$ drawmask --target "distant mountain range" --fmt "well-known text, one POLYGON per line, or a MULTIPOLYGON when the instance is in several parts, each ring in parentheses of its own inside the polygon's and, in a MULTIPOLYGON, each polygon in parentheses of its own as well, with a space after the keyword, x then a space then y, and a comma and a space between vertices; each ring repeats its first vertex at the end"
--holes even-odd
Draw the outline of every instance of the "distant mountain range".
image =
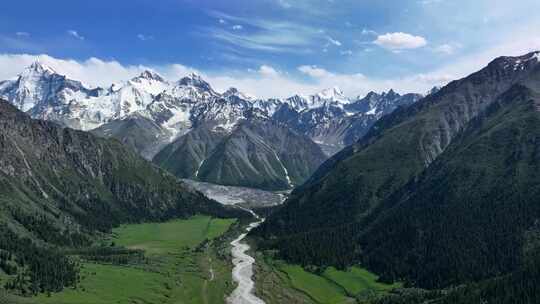
POLYGON ((408 107, 400 108, 377 121, 364 137, 327 160, 303 185, 295 189, 285 204, 252 233, 259 241, 258 248, 277 250, 282 258, 305 265, 348 267, 358 263, 380 275, 384 282, 400 281, 411 287, 445 291, 396 297, 380 303, 534 303, 539 289, 529 282, 537 282, 540 264, 540 51, 522 56, 497 58, 483 69, 465 78, 455 81, 408 107))
POLYGON ((393 91, 380 94, 372 92, 363 98, 349 99, 337 88, 331 88, 310 96, 296 95, 286 99, 258 99, 232 88, 223 93, 216 92, 200 75, 191 74, 175 82, 169 82, 153 71, 146 71, 133 79, 104 88, 90 88, 78 81, 71 80, 39 62, 35 62, 21 73, 16 79, 0 82, 0 96, 34 118, 53 121, 63 126, 92 132, 99 136, 116 138, 148 159, 156 157, 155 162, 183 178, 191 178, 230 185, 262 187, 268 189, 286 189, 300 184, 329 156, 362 137, 377 120, 401 106, 408 106, 422 97, 418 94, 399 95, 393 91), (284 149, 284 143, 292 149, 284 149))

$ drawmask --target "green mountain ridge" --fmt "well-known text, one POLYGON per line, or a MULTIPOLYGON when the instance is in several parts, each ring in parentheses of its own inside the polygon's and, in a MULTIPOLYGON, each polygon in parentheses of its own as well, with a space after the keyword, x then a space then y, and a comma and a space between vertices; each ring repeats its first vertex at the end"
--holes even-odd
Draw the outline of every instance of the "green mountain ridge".
POLYGON ((533 246, 524 237, 540 217, 537 201, 540 179, 538 168, 540 160, 540 119, 538 94, 540 67, 534 53, 518 57, 502 57, 495 60, 484 69, 465 78, 451 83, 440 91, 407 108, 400 109, 378 121, 364 138, 323 164, 305 184, 295 190, 283 207, 251 234, 258 238, 260 247, 278 249, 285 259, 307 265, 334 265, 342 267, 358 263, 379 274, 384 281, 405 281, 410 287, 441 288, 474 282, 520 271, 527 259, 523 255, 524 248, 533 246))
POLYGON ((45 291, 56 291, 75 282, 74 265, 56 248, 70 248, 88 246, 96 236, 122 223, 134 223, 146 221, 161 221, 177 217, 184 218, 200 213, 221 217, 242 216, 242 212, 226 208, 187 186, 168 173, 158 168, 115 140, 102 139, 89 133, 61 127, 51 122, 34 120, 8 103, 0 100, 0 190, 0 267, 7 272, 18 272, 20 277, 14 284, 16 289, 28 279, 32 292, 45 291), (26 275, 21 271, 30 271, 26 275))

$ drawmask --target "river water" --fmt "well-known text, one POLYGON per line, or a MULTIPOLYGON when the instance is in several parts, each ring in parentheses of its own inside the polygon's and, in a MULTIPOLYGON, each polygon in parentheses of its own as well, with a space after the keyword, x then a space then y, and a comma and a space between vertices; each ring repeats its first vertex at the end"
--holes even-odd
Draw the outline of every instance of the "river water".
POLYGON ((256 221, 252 223, 246 228, 246 232, 242 234, 236 239, 231 242, 232 248, 231 252, 233 259, 232 261, 234 266, 232 273, 233 280, 239 284, 227 299, 227 304, 266 304, 263 300, 254 295, 253 267, 255 259, 245 253, 251 248, 248 244, 242 242, 249 232, 250 231, 264 222, 264 218, 261 218, 251 210, 247 209, 256 219, 256 221))

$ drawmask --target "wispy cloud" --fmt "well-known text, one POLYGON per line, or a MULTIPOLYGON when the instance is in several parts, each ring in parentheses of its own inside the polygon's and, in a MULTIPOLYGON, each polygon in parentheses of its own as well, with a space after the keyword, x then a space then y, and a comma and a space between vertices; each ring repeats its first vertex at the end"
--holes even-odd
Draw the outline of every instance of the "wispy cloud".
POLYGON ((153 36, 149 35, 142 34, 138 34, 137 37, 138 39, 142 41, 146 41, 153 40, 154 38, 153 36))
POLYGON ((291 3, 289 1, 283 0, 277 0, 276 3, 280 6, 287 9, 292 7, 291 3))
POLYGON ((376 36, 379 34, 376 31, 364 28, 363 27, 361 34, 364 35, 372 35, 376 36))
POLYGON ((326 37, 329 43, 336 46, 342 46, 342 43, 338 40, 331 38, 333 37, 328 36, 326 37))
POLYGON ((10 50, 22 51, 27 52, 43 52, 47 49, 44 46, 29 39, 29 36, 19 35, 7 35, 5 36, 0 34, 0 47, 10 50))
POLYGON ((434 48, 433 49, 434 52, 437 53, 445 55, 451 55, 453 54, 462 47, 461 44, 453 43, 445 43, 447 44, 442 44, 434 48))
MULTIPOLYGON (((201 29, 204 34, 218 40, 237 47, 256 50, 272 52, 280 52, 303 53, 310 52, 309 48, 317 43, 327 39, 318 29, 296 23, 285 21, 237 17, 218 12, 213 12, 210 14, 229 23, 237 24, 230 28, 234 31, 229 31, 224 28, 218 27, 210 27, 201 29), (248 25, 249 30, 241 31, 245 27, 239 24, 248 25)), ((333 42, 341 43, 338 40, 333 42)))
POLYGON ((444 1, 442 0, 422 0, 418 1, 419 4, 424 5, 430 5, 440 3, 444 1))
POLYGON ((85 37, 81 35, 75 30, 67 30, 67 34, 79 40, 85 40, 85 37))
POLYGON ((16 32, 15 35, 18 37, 29 37, 30 35, 30 33, 22 31, 18 31, 20 32, 16 32))

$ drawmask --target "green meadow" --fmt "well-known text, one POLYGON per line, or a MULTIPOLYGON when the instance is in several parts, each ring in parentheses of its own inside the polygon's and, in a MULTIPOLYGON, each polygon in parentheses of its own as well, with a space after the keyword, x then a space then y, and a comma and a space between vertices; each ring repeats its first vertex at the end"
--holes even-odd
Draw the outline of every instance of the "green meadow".
POLYGON ((385 284, 378 282, 378 276, 360 267, 352 267, 343 272, 332 267, 327 268, 321 273, 314 273, 307 271, 299 265, 292 265, 272 258, 262 253, 258 253, 257 262, 261 261, 257 275, 256 282, 258 294, 263 297, 267 304, 287 303, 306 303, 329 304, 356 303, 363 303, 362 300, 372 299, 402 285, 399 284, 385 284))
POLYGON ((139 264, 125 266, 85 262, 82 266, 80 283, 74 288, 68 288, 61 292, 48 295, 43 294, 36 297, 23 300, 22 303, 65 304, 82 304, 113 303, 117 304, 158 303, 224 303, 224 298, 234 287, 231 278, 231 267, 229 262, 219 257, 217 250, 214 246, 199 246, 206 241, 214 239, 226 232, 234 220, 216 219, 205 216, 198 216, 185 220, 176 220, 164 223, 152 223, 125 225, 115 229, 110 240, 117 246, 144 250, 146 261, 139 264))

